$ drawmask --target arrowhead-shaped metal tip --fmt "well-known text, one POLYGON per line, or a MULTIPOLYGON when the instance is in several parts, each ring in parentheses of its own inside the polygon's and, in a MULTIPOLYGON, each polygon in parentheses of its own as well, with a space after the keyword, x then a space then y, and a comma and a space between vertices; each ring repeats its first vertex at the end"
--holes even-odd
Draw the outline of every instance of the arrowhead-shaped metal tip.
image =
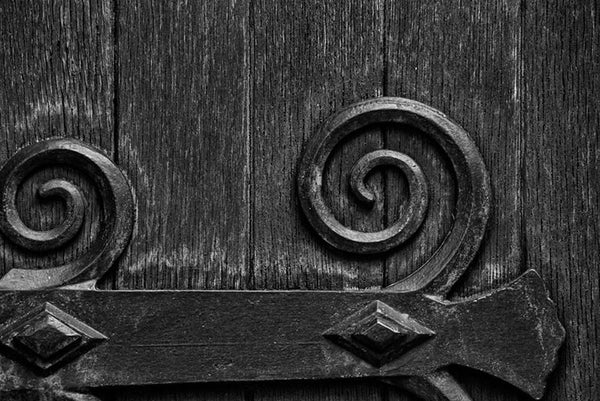
POLYGON ((565 338, 565 330, 558 318, 555 303, 551 300, 540 275, 534 270, 530 269, 504 288, 510 290, 522 291, 527 304, 525 306, 529 312, 529 317, 535 325, 538 348, 541 364, 531 364, 530 375, 517 380, 520 383, 513 383, 536 399, 540 399, 545 391, 547 378, 556 365, 559 350, 565 338))
POLYGON ((550 299, 542 279, 536 271, 530 269, 514 281, 485 295, 477 297, 455 304, 456 310, 463 314, 461 336, 465 346, 458 355, 456 363, 487 372, 512 384, 536 399, 541 398, 545 390, 547 377, 554 368, 557 360, 557 353, 565 338, 565 331, 558 318, 555 303, 550 299))

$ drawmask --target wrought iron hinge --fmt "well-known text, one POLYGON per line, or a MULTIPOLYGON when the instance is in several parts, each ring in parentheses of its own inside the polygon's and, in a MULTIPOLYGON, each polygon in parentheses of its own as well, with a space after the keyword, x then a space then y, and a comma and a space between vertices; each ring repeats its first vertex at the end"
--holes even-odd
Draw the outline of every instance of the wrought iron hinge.
POLYGON ((101 151, 73 139, 56 139, 34 144, 16 153, 0 170, 0 229, 6 238, 21 247, 35 251, 56 249, 74 239, 84 221, 85 205, 80 190, 69 181, 52 179, 38 189, 41 196, 60 196, 67 205, 67 218, 57 227, 47 231, 34 231, 23 223, 16 208, 18 186, 33 172, 44 166, 68 165, 84 171, 94 181, 102 200, 104 223, 96 241, 82 258, 63 266, 40 270, 12 269, 0 281, 0 391, 33 390, 77 391, 105 387, 175 383, 224 382, 371 377, 405 387, 427 400, 470 400, 445 368, 450 365, 468 366, 501 378, 536 398, 543 396, 546 378, 556 363, 556 355, 565 335, 541 278, 533 269, 500 289, 456 303, 443 299, 469 265, 482 242, 490 209, 491 193, 488 175, 478 149, 465 131, 441 113, 416 101, 398 98, 381 98, 354 104, 331 118, 307 144, 299 169, 298 190, 301 206, 313 228, 326 243, 339 250, 360 254, 379 254, 401 246, 419 230, 428 210, 429 194, 427 178, 417 163, 408 155, 392 150, 376 150, 359 159, 350 173, 350 187, 360 202, 372 206, 374 197, 365 185, 365 177, 375 166, 390 165, 400 169, 407 179, 411 199, 402 218, 382 231, 367 233, 346 228, 329 209, 323 195, 323 178, 326 162, 337 145, 358 130, 376 123, 411 124, 437 144, 449 158, 457 183, 455 221, 449 234, 433 255, 411 275, 378 291, 100 291, 94 284, 112 266, 131 239, 135 211, 132 191, 124 174, 101 151))

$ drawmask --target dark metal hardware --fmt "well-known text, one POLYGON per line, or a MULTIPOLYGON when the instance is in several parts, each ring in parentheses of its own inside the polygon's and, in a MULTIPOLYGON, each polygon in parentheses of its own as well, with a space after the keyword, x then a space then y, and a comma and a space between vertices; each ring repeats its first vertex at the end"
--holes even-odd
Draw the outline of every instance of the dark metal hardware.
POLYGON ((379 232, 368 233, 352 230, 342 225, 333 215, 327 206, 322 193, 322 179, 326 161, 336 145, 361 128, 376 123, 409 124, 419 129, 440 145, 451 161, 457 180, 458 190, 456 216, 453 228, 444 242, 428 261, 409 276, 391 285, 388 289, 400 292, 416 291, 428 286, 429 293, 445 294, 466 269, 474 256, 482 240, 490 209, 491 193, 489 178, 482 159, 475 145, 466 131, 435 109, 415 101, 399 98, 380 98, 355 104, 343 110, 328 121, 308 143, 301 162, 298 183, 298 190, 302 208, 314 229, 331 246, 347 252, 369 254, 384 252, 401 245, 419 228, 428 204, 427 185, 418 165, 407 155, 394 151, 375 151, 360 159, 351 173, 351 187, 358 199, 368 204, 372 197, 361 182, 369 170, 379 165, 390 165, 399 167, 408 178, 411 197, 407 212, 399 221, 379 232))
POLYGON ((300 166, 298 186, 301 205, 315 231, 331 246, 352 253, 380 253, 399 246, 418 230, 428 209, 428 184, 425 175, 410 156, 391 150, 374 151, 360 158, 350 174, 350 186, 360 201, 372 205, 373 197, 364 184, 365 175, 375 166, 390 165, 400 169, 408 178, 411 197, 407 214, 389 228, 375 233, 361 233, 342 226, 328 209, 322 197, 322 173, 329 154, 338 143, 361 127, 378 122, 412 124, 436 141, 449 156, 457 178, 458 192, 456 220, 449 236, 431 258, 412 275, 380 291, 98 291, 94 285, 121 253, 131 236, 134 212, 132 192, 122 172, 101 152, 76 140, 60 139, 38 143, 18 152, 0 171, 0 189, 4 207, 0 213, 0 229, 5 237, 22 247, 37 250, 56 249, 73 239, 83 220, 85 207, 79 189, 64 180, 52 180, 40 189, 41 196, 60 195, 67 203, 68 217, 58 228, 37 233, 24 225, 15 209, 17 187, 31 172, 46 165, 67 164, 81 169, 93 179, 104 202, 106 221, 98 240, 81 260, 54 269, 38 270, 13 269, 0 280, 0 373, 0 391, 29 390, 77 391, 109 386, 202 382, 222 382, 370 377, 407 388, 427 400, 465 401, 470 399, 444 368, 450 365, 462 365, 481 370, 509 382, 537 399, 543 395, 546 377, 552 369, 565 334, 539 275, 531 270, 500 289, 460 302, 450 302, 442 298, 466 269, 482 241, 491 201, 489 179, 479 152, 465 131, 439 112, 417 102, 398 98, 382 98, 355 104, 332 118, 308 144, 300 166))
POLYGON ((65 200, 68 215, 65 221, 57 227, 47 231, 32 230, 23 223, 16 209, 16 199, 18 187, 27 176, 36 170, 45 166, 68 165, 85 172, 93 180, 102 198, 104 222, 98 241, 79 259, 66 265, 50 269, 29 270, 21 269, 11 269, 0 281, 0 289, 22 290, 48 288, 82 283, 89 288, 94 287, 95 283, 114 263, 128 243, 133 229, 134 208, 132 191, 124 175, 107 156, 95 148, 73 139, 54 139, 34 144, 19 151, 0 169, 0 196, 3 205, 0 211, 0 230, 5 237, 17 245, 33 251, 44 251, 56 249, 72 240, 80 229, 83 222, 85 211, 82 194, 76 186, 65 180, 49 180, 38 191, 41 197, 57 196, 65 200))
MULTIPOLYGON (((553 366, 563 333, 554 308, 537 273, 530 271, 514 282, 489 294, 459 303, 450 303, 419 293, 398 294, 393 292, 371 291, 101 291, 78 290, 16 291, 3 293, 3 307, 0 316, 6 327, 1 337, 4 352, 10 348, 14 363, 6 359, 2 361, 6 388, 38 388, 51 381, 59 382, 67 389, 183 382, 213 382, 374 377, 392 380, 399 376, 424 375, 454 363, 479 369, 509 382, 538 399, 542 395, 546 376, 553 366), (74 317, 99 333, 97 343, 74 361, 58 369, 40 372, 30 350, 17 347, 11 340, 25 329, 19 319, 38 309, 40 304, 74 317), (372 320, 377 319, 377 311, 383 311, 382 317, 399 316, 405 329, 404 334, 383 322, 389 334, 397 337, 390 340, 374 332, 369 344, 364 341, 372 320), (426 336, 416 341, 406 341, 406 337, 415 339, 420 335, 426 336)), ((66 345, 54 358, 73 351, 66 345)), ((64 319, 65 326, 72 327, 71 321, 64 319)))

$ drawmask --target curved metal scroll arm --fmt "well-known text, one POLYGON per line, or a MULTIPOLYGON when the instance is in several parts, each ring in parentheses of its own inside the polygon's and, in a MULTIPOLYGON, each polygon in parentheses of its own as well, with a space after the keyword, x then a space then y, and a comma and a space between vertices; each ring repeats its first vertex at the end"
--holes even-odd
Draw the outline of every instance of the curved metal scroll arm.
POLYGON ((381 380, 391 385, 399 387, 417 396, 424 401, 474 401, 447 370, 440 370, 421 376, 415 376, 386 379, 381 380))
POLYGON ((440 146, 449 158, 457 180, 457 198, 454 224, 444 242, 430 258, 412 274, 390 285, 387 290, 399 292, 411 292, 427 288, 428 293, 445 294, 462 274, 473 258, 483 237, 490 209, 491 191, 488 173, 476 146, 466 131, 435 109, 415 101, 401 98, 379 98, 354 104, 332 117, 308 143, 300 164, 298 180, 298 190, 301 206, 310 223, 323 240, 335 248, 351 253, 372 254, 385 252, 400 246, 415 233, 423 221, 428 201, 427 185, 419 166, 408 156, 397 151, 385 150, 373 152, 360 159, 354 167, 350 179, 351 187, 358 199, 364 203, 372 202, 372 197, 361 182, 372 168, 382 165, 391 165, 400 168, 409 181, 410 201, 405 213, 400 220, 386 229, 376 232, 359 232, 343 226, 334 216, 323 197, 323 177, 326 163, 335 147, 352 134, 369 125, 380 123, 407 124, 417 128, 440 146))
POLYGON ((54 196, 62 198, 66 202, 67 216, 62 223, 52 229, 43 231, 33 230, 24 223, 19 215, 16 205, 17 191, 25 179, 37 169, 47 166, 65 165, 80 170, 90 176, 100 195, 103 214, 103 219, 98 237, 84 255, 76 260, 57 267, 33 270, 16 268, 9 271, 0 281, 0 289, 32 290, 79 284, 85 286, 92 287, 113 264, 128 243, 132 232, 134 220, 134 208, 132 191, 123 173, 109 158, 98 150, 82 142, 72 139, 53 139, 28 146, 16 153, 0 170, 0 197, 2 204, 0 211, 0 231, 10 241, 23 248, 34 251, 47 251, 56 249, 73 240, 81 228, 85 214, 84 198, 79 189, 70 182, 59 179, 50 180, 39 188, 38 193, 42 198, 54 196))

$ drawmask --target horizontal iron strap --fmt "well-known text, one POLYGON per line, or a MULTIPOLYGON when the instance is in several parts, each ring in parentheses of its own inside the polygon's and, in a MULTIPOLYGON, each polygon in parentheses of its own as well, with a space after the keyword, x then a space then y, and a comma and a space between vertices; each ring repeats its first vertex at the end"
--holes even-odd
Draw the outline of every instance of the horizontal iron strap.
POLYGON ((545 292, 538 275, 522 277, 519 284, 497 290, 491 295, 455 304, 438 301, 419 293, 403 294, 381 291, 332 292, 322 291, 87 291, 62 289, 43 291, 0 291, 0 325, 10 327, 37 308, 49 303, 107 338, 55 372, 42 375, 11 359, 0 355, 1 389, 21 388, 40 388, 59 381, 65 389, 145 384, 371 377, 423 374, 454 363, 481 369, 525 388, 530 385, 528 371, 546 363, 550 356, 541 352, 539 325, 555 312, 550 304, 546 305, 545 292), (379 367, 371 361, 323 336, 326 331, 342 330, 349 319, 374 304, 387 306, 402 319, 415 320, 433 335, 379 367), (518 356, 507 346, 506 339, 519 345, 518 356), (518 378, 507 376, 505 371, 518 372, 518 378))

